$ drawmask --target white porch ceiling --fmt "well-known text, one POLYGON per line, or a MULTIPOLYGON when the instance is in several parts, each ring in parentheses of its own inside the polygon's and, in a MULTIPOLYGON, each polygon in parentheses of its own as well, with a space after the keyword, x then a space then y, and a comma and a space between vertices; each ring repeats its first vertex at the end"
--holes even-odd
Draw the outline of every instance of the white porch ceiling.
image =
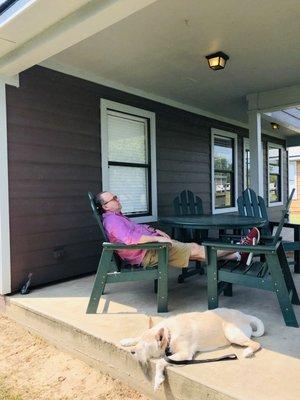
POLYGON ((155 95, 205 110, 218 115, 247 123, 247 111, 246 94, 272 90, 294 85, 300 84, 300 0, 226 0, 210 1, 188 0, 159 0, 149 6, 52 57, 48 61, 52 67, 56 65, 83 72, 87 78, 89 74, 155 95), (205 56, 220 49, 230 56, 226 69, 214 72, 208 68, 205 56))

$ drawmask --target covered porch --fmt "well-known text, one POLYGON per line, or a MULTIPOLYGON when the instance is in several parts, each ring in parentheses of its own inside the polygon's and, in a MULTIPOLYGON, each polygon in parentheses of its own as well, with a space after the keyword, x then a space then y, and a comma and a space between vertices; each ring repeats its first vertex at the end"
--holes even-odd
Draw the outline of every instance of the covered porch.
MULTIPOLYGON (((300 346, 299 339, 299 329, 285 326, 275 295, 269 292, 235 286, 233 297, 220 297, 220 306, 234 308, 261 318, 265 325, 266 331, 265 335, 258 339, 263 348, 251 359, 240 358, 236 361, 232 361, 180 367, 168 367, 166 381, 157 392, 153 392, 153 385, 155 361, 152 361, 148 369, 143 369, 130 354, 128 349, 122 349, 118 342, 125 337, 134 337, 147 329, 150 314, 156 323, 163 316, 156 313, 156 296, 153 291, 152 281, 108 285, 106 292, 101 301, 96 315, 86 315, 85 312, 93 281, 93 275, 68 282, 64 282, 38 289, 26 296, 15 295, 6 297, 5 308, 7 315, 23 325, 33 332, 45 338, 59 347, 72 353, 89 364, 114 377, 119 379, 153 399, 170 399, 195 400, 201 398, 210 398, 219 400, 264 400, 268 398, 275 400, 297 400, 299 393, 300 346)), ((171 269, 169 280, 169 316, 182 312, 199 311, 207 310, 206 280, 204 276, 190 278, 183 284, 177 284, 178 269, 171 269)), ((209 358, 231 353, 241 356, 242 348, 235 346, 201 354, 197 358, 209 358)), ((300 290, 300 276, 296 275, 295 280, 298 290, 300 290)), ((294 306, 297 317, 300 320, 300 307, 294 306)))
MULTIPOLYGON (((95 272, 101 251, 98 228, 93 220, 87 198, 87 191, 111 190, 124 197, 132 217, 142 223, 156 223, 159 216, 174 214, 172 201, 182 190, 189 189, 202 198, 205 214, 237 212, 237 198, 248 185, 266 200, 270 219, 278 219, 289 193, 286 146, 299 145, 300 65, 298 1, 286 1, 246 2, 242 8, 238 0, 214 2, 159 0, 74 1, 66 2, 53 11, 47 2, 23 0, 24 8, 13 18, 0 17, 0 44, 5 43, 0 53, 0 143, 3 155, 0 161, 0 234, 0 291, 5 312, 12 318, 59 346, 153 398, 170 399, 197 399, 201 396, 216 400, 265 400, 295 400, 299 392, 300 345, 298 340, 299 330, 285 326, 274 293, 235 286, 233 297, 221 297, 219 306, 239 309, 262 319, 266 327, 266 335, 260 339, 263 348, 253 359, 197 366, 169 367, 165 385, 154 395, 152 388, 154 361, 148 371, 143 370, 118 343, 120 339, 137 334, 146 328, 149 314, 159 319, 152 282, 111 284, 101 300, 97 315, 85 315, 94 276, 74 277, 95 272), (112 179, 109 173, 115 167, 133 167, 134 162, 119 166, 120 160, 109 158, 110 134, 108 127, 113 118, 126 119, 145 125, 140 163, 149 173, 135 183, 121 172, 112 179), (227 52, 230 57, 224 71, 211 71, 204 56, 220 50, 227 52), (231 150, 225 168, 214 168, 216 147, 231 150), (27 297, 16 294, 31 272, 33 289, 27 297), (269 122, 277 122, 281 129, 273 130, 269 122), (66 278, 73 280, 52 284, 66 278)), ((169 280, 169 315, 185 312, 207 310, 206 277, 193 277, 180 286, 177 282, 178 271, 171 269, 169 280)), ((123 150, 121 133, 115 137, 114 156, 123 150)), ((234 351, 240 356, 242 348, 218 350, 210 355, 234 351)), ((300 290, 300 275, 294 275, 296 286, 300 290)), ((294 305, 296 316, 300 321, 300 308, 294 305)), ((128 154, 134 153, 128 145, 128 154)))

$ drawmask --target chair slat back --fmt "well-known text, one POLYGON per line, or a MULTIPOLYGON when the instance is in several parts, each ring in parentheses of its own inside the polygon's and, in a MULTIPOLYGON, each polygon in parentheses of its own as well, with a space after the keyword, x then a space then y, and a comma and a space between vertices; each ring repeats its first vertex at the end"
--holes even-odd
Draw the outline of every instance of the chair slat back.
POLYGON ((90 192, 88 192, 88 196, 90 201, 90 205, 92 209, 93 215, 97 222, 100 229, 101 239, 104 242, 108 242, 108 239, 105 231, 103 225, 102 217, 99 212, 96 205, 94 198, 94 195, 90 192))
POLYGON ((292 200, 295 190, 294 188, 289 196, 284 210, 282 210, 282 216, 280 221, 278 225, 275 233, 274 238, 272 243, 275 244, 276 244, 278 240, 281 235, 281 232, 284 225, 287 221, 289 216, 289 211, 292 200))
POLYGON ((260 196, 258 196, 258 198, 259 208, 261 213, 261 217, 267 220, 268 222, 268 217, 266 205, 264 199, 260 196))
POLYGON ((203 213, 203 207, 201 198, 197 196, 192 192, 188 190, 185 190, 180 193, 180 195, 175 198, 173 203, 174 205, 175 214, 178 215, 202 215, 203 213))
POLYGON ((251 189, 247 188, 243 193, 237 200, 238 204, 239 214, 244 216, 248 216, 268 219, 265 203, 263 198, 259 196, 257 196, 255 192, 251 189))
MULTIPOLYGON (((251 188, 246 188, 243 193, 237 200, 239 214, 243 216, 249 216, 253 217, 262 218, 266 220, 267 222, 266 226, 262 230, 264 234, 271 234, 269 226, 269 221, 266 207, 264 199, 261 196, 257 196, 255 192, 251 188)), ((242 232, 245 234, 248 232, 242 232)))
MULTIPOLYGON (((103 226, 103 222, 101 214, 99 212, 95 202, 95 198, 93 194, 90 192, 88 192, 88 197, 90 201, 90 205, 92 209, 93 215, 97 222, 100 229, 100 238, 102 242, 109 242, 107 235, 103 226)), ((112 262, 116 267, 119 271, 122 264, 122 261, 118 255, 114 252, 113 255, 112 262)))

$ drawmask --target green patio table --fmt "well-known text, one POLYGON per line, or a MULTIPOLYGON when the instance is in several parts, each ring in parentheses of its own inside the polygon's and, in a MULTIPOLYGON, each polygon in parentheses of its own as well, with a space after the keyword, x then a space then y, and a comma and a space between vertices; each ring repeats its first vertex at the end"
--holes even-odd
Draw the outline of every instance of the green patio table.
MULTIPOLYGON (((217 229, 222 234, 226 229, 242 229, 255 227, 261 227, 266 224, 266 220, 261 218, 235 215, 214 214, 216 215, 201 215, 193 216, 189 215, 183 216, 179 216, 159 217, 159 223, 184 231, 186 229, 192 229, 195 233, 195 242, 200 243, 207 238, 209 229, 217 229)), ((226 295, 231 295, 231 288, 229 288, 225 291, 226 295)), ((181 274, 178 279, 180 283, 182 275, 181 274)))
POLYGON ((160 217, 159 222, 165 225, 168 225, 175 228, 186 229, 193 229, 201 231, 206 231, 209 229, 217 229, 221 230, 230 229, 236 229, 251 228, 255 226, 260 227, 264 226, 268 222, 264 219, 255 217, 242 216, 238 215, 234 215, 214 214, 216 215, 186 216, 178 216, 160 217))

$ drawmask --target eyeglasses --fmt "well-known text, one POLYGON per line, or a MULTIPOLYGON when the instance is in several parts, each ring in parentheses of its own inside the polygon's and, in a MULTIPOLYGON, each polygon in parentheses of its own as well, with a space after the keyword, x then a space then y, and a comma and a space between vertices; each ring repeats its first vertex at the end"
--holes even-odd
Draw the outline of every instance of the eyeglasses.
POLYGON ((107 204, 112 201, 117 201, 118 200, 118 196, 116 195, 114 195, 111 199, 104 203, 102 203, 102 206, 107 204))

